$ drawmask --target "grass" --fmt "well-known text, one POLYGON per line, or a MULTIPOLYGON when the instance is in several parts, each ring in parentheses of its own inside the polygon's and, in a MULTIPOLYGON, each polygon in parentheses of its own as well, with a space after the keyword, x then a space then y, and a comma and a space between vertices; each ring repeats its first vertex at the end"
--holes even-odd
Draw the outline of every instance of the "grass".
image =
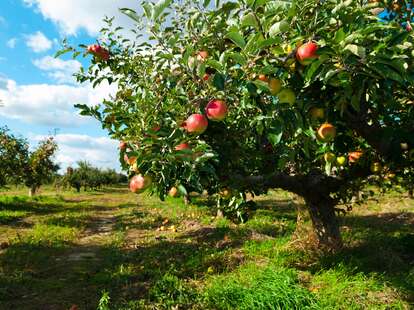
POLYGON ((296 227, 296 204, 288 193, 278 191, 257 199, 259 207, 245 224, 236 225, 224 218, 215 218, 213 209, 200 199, 187 206, 179 199, 168 198, 165 202, 144 195, 136 196, 121 188, 108 188, 101 191, 85 193, 58 192, 45 188, 39 196, 32 199, 25 196, 27 190, 18 188, 0 192, 0 309, 68 309, 75 304, 81 309, 310 309, 411 309, 414 305, 414 202, 395 193, 376 197, 340 219, 345 245, 344 251, 334 254, 322 254, 306 250, 291 239, 296 227))

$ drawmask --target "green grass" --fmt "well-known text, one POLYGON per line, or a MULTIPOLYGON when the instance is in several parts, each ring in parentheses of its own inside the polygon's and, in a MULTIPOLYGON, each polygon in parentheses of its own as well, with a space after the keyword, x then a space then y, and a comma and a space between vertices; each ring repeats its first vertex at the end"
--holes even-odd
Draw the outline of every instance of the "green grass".
POLYGON ((13 189, 0 195, 0 284, 0 309, 67 309, 75 304, 82 309, 134 309, 409 309, 414 306, 414 202, 395 193, 369 201, 341 219, 345 248, 340 253, 324 255, 303 249, 302 243, 291 242, 296 226, 296 209, 289 193, 279 191, 258 199, 259 208, 245 224, 236 225, 224 218, 215 218, 215 210, 199 197, 188 207, 179 199, 168 198, 165 202, 144 195, 136 196, 121 188, 112 188, 90 193, 56 192, 46 187, 39 196, 32 199, 25 196, 26 189, 13 189))

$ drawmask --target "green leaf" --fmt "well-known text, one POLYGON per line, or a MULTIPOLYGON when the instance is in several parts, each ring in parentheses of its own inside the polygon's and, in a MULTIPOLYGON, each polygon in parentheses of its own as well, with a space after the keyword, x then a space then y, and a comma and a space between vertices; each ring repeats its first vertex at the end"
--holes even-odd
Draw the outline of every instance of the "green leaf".
POLYGON ((68 48, 61 50, 55 53, 54 57, 57 58, 73 50, 71 49, 73 48, 68 48))
POLYGON ((225 77, 221 74, 219 73, 215 73, 213 79, 213 85, 219 90, 224 90, 225 86, 225 77))
POLYGON ((180 183, 177 187, 178 190, 182 195, 187 196, 188 194, 188 193, 185 187, 181 184, 180 183))
POLYGON ((246 45, 246 43, 242 35, 238 32, 234 31, 235 32, 230 32, 225 36, 228 38, 232 41, 239 47, 243 49, 246 45))
POLYGON ((121 12, 125 15, 129 17, 135 21, 138 22, 142 21, 141 20, 140 16, 133 10, 128 8, 121 8, 120 11, 121 12))
POLYGON ((348 44, 344 49, 349 51, 355 55, 361 58, 365 58, 366 56, 366 49, 364 47, 353 44, 348 44))
POLYGON ((217 71, 221 71, 223 68, 222 64, 218 61, 213 59, 208 59, 206 63, 206 66, 209 67, 216 69, 217 71))
POLYGON ((258 22, 254 14, 254 13, 251 12, 246 14, 241 18, 241 26, 243 27, 247 27, 252 26, 250 27, 258 28, 258 22))
POLYGON ((158 18, 163 12, 172 2, 172 0, 159 0, 157 4, 153 7, 152 18, 154 21, 158 19, 158 18))
POLYGON ((281 21, 276 23, 271 26, 269 30, 269 36, 272 37, 273 37, 279 34, 280 33, 287 32, 290 28, 289 22, 285 20, 283 20, 281 21))
POLYGON ((148 2, 145 2, 142 6, 144 10, 145 16, 149 19, 151 19, 153 8, 153 4, 148 2))

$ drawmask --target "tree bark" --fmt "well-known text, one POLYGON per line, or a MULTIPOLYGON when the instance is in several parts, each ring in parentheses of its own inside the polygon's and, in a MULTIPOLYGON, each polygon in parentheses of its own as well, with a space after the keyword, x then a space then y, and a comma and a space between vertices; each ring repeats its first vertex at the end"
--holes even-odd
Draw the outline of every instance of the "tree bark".
POLYGON ((31 197, 35 196, 37 188, 33 186, 29 188, 29 197, 31 197))
POLYGON ((317 238, 319 247, 327 249, 331 251, 336 251, 340 249, 343 245, 341 236, 339 226, 338 220, 335 213, 335 204, 328 200, 313 201, 305 198, 315 234, 317 238))

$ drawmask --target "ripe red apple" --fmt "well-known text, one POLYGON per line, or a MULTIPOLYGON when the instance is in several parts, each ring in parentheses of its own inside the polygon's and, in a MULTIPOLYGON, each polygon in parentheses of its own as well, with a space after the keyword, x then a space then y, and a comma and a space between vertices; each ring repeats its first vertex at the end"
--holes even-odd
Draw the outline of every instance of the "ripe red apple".
POLYGON ((318 45, 315 43, 310 41, 298 47, 296 54, 296 57, 300 63, 301 62, 303 65, 307 65, 311 63, 314 59, 318 58, 318 56, 316 53, 318 49, 318 45))
POLYGON ((143 191, 149 187, 152 183, 152 178, 149 176, 143 176, 140 174, 131 178, 129 186, 131 192, 135 193, 139 193, 143 191))
POLYGON ((127 143, 123 141, 121 141, 119 145, 119 149, 123 151, 125 151, 127 147, 127 143))
POLYGON ((185 122, 185 126, 186 130, 190 133, 198 134, 202 134, 207 128, 208 124, 208 121, 204 115, 200 114, 191 114, 185 122))
POLYGON ((325 142, 329 142, 333 140, 335 138, 336 134, 336 129, 332 124, 326 123, 322 125, 321 125, 317 132, 318 137, 321 141, 325 142))
POLYGON ((265 76, 267 75, 261 74, 260 75, 259 73, 258 78, 260 81, 267 82, 268 80, 269 79, 265 76))
POLYGON ((215 99, 210 101, 207 105, 205 109, 205 112, 207 116, 210 120, 216 121, 220 121, 224 119, 227 116, 228 110, 226 103, 221 100, 215 99))
POLYGON ((197 56, 197 60, 200 61, 205 61, 209 56, 208 52, 203 50, 202 50, 198 52, 197 56))
POLYGON ((205 74, 204 75, 202 79, 205 81, 208 81, 210 77, 211 76, 207 73, 205 74))
POLYGON ((176 146, 175 145, 175 149, 176 151, 187 150, 191 149, 188 143, 182 143, 180 144, 176 146))
POLYGON ((363 153, 362 151, 355 151, 348 153, 348 159, 350 163, 355 163, 362 157, 363 153))
POLYGON ((97 44, 93 44, 95 45, 89 45, 87 49, 87 51, 95 56, 101 60, 105 60, 106 61, 109 59, 110 55, 109 51, 97 44))

